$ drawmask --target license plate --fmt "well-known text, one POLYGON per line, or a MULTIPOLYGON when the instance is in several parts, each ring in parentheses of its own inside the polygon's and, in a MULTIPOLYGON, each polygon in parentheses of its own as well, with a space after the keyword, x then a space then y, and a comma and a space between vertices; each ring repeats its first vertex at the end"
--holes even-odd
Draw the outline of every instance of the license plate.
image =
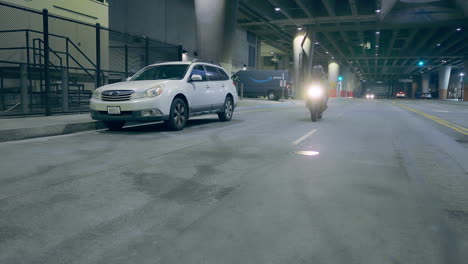
POLYGON ((107 109, 108 114, 113 115, 117 115, 121 114, 120 106, 108 106, 107 109))

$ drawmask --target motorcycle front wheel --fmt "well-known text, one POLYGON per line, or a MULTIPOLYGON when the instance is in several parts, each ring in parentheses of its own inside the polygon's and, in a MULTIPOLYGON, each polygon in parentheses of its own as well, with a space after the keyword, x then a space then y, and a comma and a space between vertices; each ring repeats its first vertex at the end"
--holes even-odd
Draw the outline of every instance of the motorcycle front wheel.
POLYGON ((311 120, 312 122, 316 122, 319 118, 319 112, 316 105, 314 105, 310 107, 311 120))

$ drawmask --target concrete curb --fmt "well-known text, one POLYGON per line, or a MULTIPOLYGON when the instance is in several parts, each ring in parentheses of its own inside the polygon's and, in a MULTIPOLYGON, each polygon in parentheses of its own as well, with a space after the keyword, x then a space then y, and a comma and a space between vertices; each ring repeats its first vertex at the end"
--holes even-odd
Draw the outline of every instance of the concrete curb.
POLYGON ((22 128, 14 129, 0 130, 0 142, 14 141, 28 139, 43 137, 52 136, 63 135, 86 131, 93 130, 101 129, 105 128, 102 122, 94 121, 89 121, 87 122, 49 125, 40 127, 22 128))
MULTIPOLYGON (((57 124, 24 128, 8 129, 0 130, 0 142, 15 141, 43 137, 63 135, 93 130, 104 129, 105 127, 103 123, 99 121, 87 121, 85 122, 78 122, 57 124)), ((294 102, 280 102, 282 103, 268 104, 262 104, 250 106, 242 106, 236 108, 236 112, 238 111, 253 110, 258 109, 279 108, 294 105, 294 102)))

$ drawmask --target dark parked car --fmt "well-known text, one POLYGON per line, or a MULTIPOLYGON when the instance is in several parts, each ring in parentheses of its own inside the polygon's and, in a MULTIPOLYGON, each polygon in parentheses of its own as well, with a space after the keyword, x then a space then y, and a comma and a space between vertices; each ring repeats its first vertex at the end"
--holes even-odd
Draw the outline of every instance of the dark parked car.
POLYGON ((277 100, 283 96, 283 91, 285 97, 291 97, 291 85, 289 79, 289 72, 282 70, 247 70, 243 71, 240 71, 234 74, 231 79, 237 83, 238 91, 238 95, 242 94, 241 88, 243 88, 243 96, 248 97, 255 97, 266 96, 270 100, 277 100))

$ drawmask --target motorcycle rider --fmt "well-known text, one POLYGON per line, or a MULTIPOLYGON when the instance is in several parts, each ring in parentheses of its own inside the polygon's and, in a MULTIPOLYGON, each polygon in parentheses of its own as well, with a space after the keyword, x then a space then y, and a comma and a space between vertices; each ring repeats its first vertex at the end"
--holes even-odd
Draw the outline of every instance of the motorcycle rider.
POLYGON ((316 65, 312 68, 310 79, 311 77, 311 83, 316 86, 321 88, 324 96, 321 107, 322 111, 321 112, 325 111, 328 107, 327 102, 328 104, 329 92, 327 88, 327 78, 324 70, 322 66, 320 65, 316 65))

